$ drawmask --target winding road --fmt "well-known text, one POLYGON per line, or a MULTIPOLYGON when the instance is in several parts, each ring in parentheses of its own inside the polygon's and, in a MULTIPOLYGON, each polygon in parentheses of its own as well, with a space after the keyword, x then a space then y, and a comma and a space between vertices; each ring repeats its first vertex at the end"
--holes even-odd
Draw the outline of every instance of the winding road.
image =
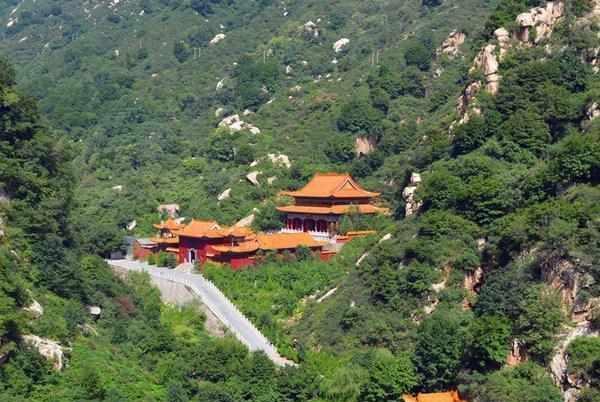
POLYGON ((226 327, 244 344, 252 351, 263 351, 269 359, 279 366, 292 365, 296 364, 279 355, 276 349, 268 340, 238 309, 212 282, 205 278, 201 274, 151 266, 143 262, 125 259, 119 260, 105 260, 111 267, 123 270, 141 272, 146 272, 153 277, 181 284, 189 288, 226 327))

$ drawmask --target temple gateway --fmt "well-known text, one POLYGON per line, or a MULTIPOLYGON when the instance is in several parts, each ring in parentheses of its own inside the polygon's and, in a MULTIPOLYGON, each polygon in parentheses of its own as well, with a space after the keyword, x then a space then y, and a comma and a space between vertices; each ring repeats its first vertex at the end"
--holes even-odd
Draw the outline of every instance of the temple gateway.
POLYGON ((294 197, 294 204, 276 208, 286 216, 282 232, 307 232, 319 240, 333 240, 339 232, 339 225, 342 216, 352 213, 365 214, 388 213, 388 209, 376 206, 374 202, 381 193, 371 192, 364 189, 347 173, 317 173, 302 189, 295 191, 286 191, 279 194, 294 197))

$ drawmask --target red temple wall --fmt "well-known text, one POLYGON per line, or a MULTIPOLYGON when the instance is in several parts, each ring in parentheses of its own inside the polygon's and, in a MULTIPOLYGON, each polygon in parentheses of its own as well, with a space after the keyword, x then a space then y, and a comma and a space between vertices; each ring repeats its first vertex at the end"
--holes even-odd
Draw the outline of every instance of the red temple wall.
POLYGON ((133 248, 133 258, 137 260, 147 260, 149 256, 153 253, 153 249, 145 248, 141 247, 138 243, 134 243, 133 248))

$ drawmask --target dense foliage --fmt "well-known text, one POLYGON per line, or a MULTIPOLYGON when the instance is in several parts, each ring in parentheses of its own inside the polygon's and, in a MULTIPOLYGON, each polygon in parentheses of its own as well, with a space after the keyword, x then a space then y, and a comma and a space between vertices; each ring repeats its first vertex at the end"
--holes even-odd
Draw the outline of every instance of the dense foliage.
MULTIPOLYGON (((81 0, 66 3, 44 0, 2 3, 0 9, 12 23, 3 24, 2 48, 18 67, 20 91, 15 90, 16 74, 4 61, 0 69, 1 102, 0 141, 0 349, 0 391, 7 400, 324 401, 397 401, 403 393, 459 388, 464 397, 482 402, 561 401, 562 396, 546 370, 560 335, 570 330, 570 307, 586 308, 600 298, 600 188, 600 126, 589 112, 600 93, 599 76, 589 64, 589 49, 598 48, 598 28, 581 19, 594 8, 589 0, 567 1, 566 13, 550 39, 533 46, 512 46, 501 61, 498 94, 478 93, 479 114, 448 130, 456 117, 455 100, 467 83, 483 78, 467 64, 500 25, 512 30, 516 15, 544 2, 533 0, 472 1, 300 1, 289 4, 268 1, 170 0, 101 3, 92 10, 81 0), (320 262, 305 250, 296 255, 262 256, 260 267, 234 272, 210 265, 205 272, 298 367, 278 370, 262 354, 251 354, 232 338, 214 339, 201 328, 203 321, 197 310, 164 307, 144 276, 119 282, 100 258, 121 247, 123 235, 151 235, 159 203, 178 202, 183 216, 215 219, 227 225, 253 213, 256 230, 277 230, 281 224, 279 190, 298 188, 319 170, 350 171, 365 187, 381 192, 393 215, 369 220, 352 213, 341 222, 344 230, 377 229, 377 235, 351 242, 331 263, 320 262), (53 373, 48 363, 21 341, 23 333, 39 334, 72 345, 65 372, 53 373), (415 194, 421 206, 417 215, 405 219, 404 189, 416 170, 424 177, 415 194), (436 53, 436 48, 454 28, 468 34, 456 57, 436 53), (238 131, 228 129, 221 119, 235 114, 247 124, 238 131), (526 363, 505 367, 514 345, 518 345, 526 363), (23 308, 36 299, 45 307, 44 316, 35 318, 23 308), (572 275, 584 278, 573 297, 562 281, 572 275), (104 313, 94 322, 86 311, 87 305, 100 305, 104 313), (257 171, 259 186, 245 179, 250 171, 257 171), (331 46, 342 37, 350 40, 336 52, 331 46), (290 157, 291 168, 275 158, 282 153, 290 157), (251 135, 247 123, 260 129, 251 135)), ((598 341, 581 337, 568 346, 568 374, 582 380, 581 402, 598 400, 598 341)), ((161 253, 149 262, 173 267, 173 258, 161 253)), ((588 325, 599 327, 598 309, 588 325)))

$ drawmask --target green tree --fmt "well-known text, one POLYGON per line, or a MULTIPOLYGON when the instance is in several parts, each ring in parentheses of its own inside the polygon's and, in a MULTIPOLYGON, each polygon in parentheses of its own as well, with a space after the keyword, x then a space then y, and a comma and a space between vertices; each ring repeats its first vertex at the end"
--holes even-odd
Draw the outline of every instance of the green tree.
POLYGON ((390 353, 384 350, 376 351, 368 368, 369 375, 368 379, 364 384, 360 396, 360 400, 366 402, 372 402, 397 401, 401 399, 403 394, 410 392, 417 384, 417 377, 409 357, 405 353, 395 357, 390 353))
POLYGON ((569 346, 567 351, 568 359, 568 374, 574 378, 579 379, 586 383, 596 387, 600 387, 600 338, 594 337, 578 337, 569 346))
POLYGON ((368 101, 359 98, 355 98, 343 106, 337 121, 337 126, 340 131, 346 131, 359 134, 366 135, 378 138, 382 133, 381 121, 383 118, 383 113, 372 106, 368 101))
POLYGON ((254 213, 255 217, 252 226, 255 230, 260 231, 277 231, 283 227, 283 215, 276 209, 276 205, 272 202, 268 202, 261 206, 261 207, 258 211, 254 213))
POLYGON ((485 315, 476 319, 471 327, 470 342, 468 349, 468 357, 471 365, 479 369, 498 369, 505 363, 509 348, 512 329, 510 321, 504 316, 485 315))
POLYGON ((507 368, 494 372, 487 377, 482 384, 472 389, 467 397, 471 399, 483 402, 559 402, 563 400, 560 390, 555 387, 546 371, 541 367, 532 363, 525 363, 513 368, 507 368))
POLYGON ((541 155, 550 141, 549 128, 540 115, 530 110, 519 110, 510 116, 508 120, 501 125, 500 130, 502 137, 514 142, 526 149, 537 155, 541 155))
POLYGON ((467 342, 469 320, 465 314, 445 309, 440 309, 423 321, 417 332, 417 340, 414 358, 415 366, 421 380, 420 382, 426 390, 436 391, 449 389, 455 386, 457 377, 467 342))
POLYGON ((600 130, 593 131, 595 132, 584 135, 577 133, 573 133, 551 148, 550 154, 550 164, 549 168, 552 175, 564 183, 587 182, 596 183, 600 183, 600 130))
POLYGON ((456 155, 464 154, 472 151, 484 144, 488 136, 487 126, 485 120, 479 116, 474 116, 466 123, 459 126, 454 132, 453 149, 453 153, 456 155))
POLYGON ((179 63, 183 63, 188 60, 191 56, 192 52, 188 45, 182 41, 179 41, 174 44, 173 52, 175 57, 179 63))
POLYGON ((335 163, 346 163, 350 162, 354 159, 355 155, 354 143, 351 137, 340 135, 332 137, 328 142, 326 146, 325 153, 330 160, 335 163))
POLYGON ((352 365, 346 367, 340 367, 333 372, 331 376, 324 378, 320 385, 320 392, 328 401, 337 402, 358 402, 361 390, 368 377, 367 371, 360 367, 352 365))
POLYGON ((431 64, 432 54, 432 50, 421 40, 414 39, 410 41, 409 45, 406 48, 404 56, 406 61, 407 65, 411 66, 415 66, 424 71, 429 70, 431 64))

